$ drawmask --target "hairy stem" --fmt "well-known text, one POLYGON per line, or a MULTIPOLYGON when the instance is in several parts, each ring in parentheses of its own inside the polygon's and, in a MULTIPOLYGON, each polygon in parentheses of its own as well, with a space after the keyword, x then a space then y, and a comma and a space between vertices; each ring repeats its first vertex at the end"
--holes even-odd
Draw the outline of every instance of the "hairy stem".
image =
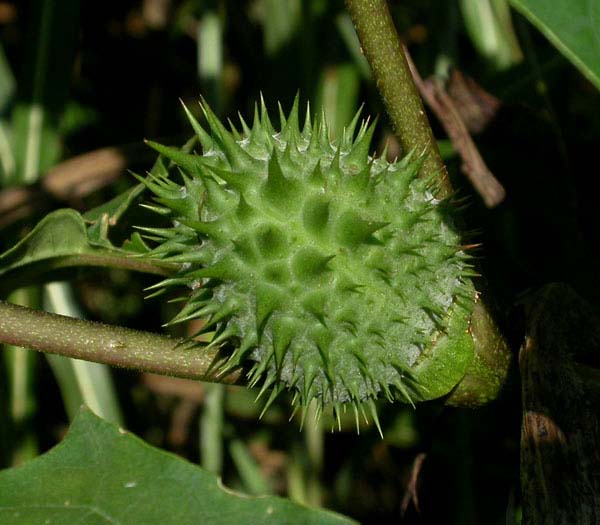
MULTIPOLYGON (((423 177, 437 179, 440 198, 453 193, 446 169, 441 158, 419 94, 414 82, 400 39, 394 25, 386 0, 346 0, 346 5, 352 19, 364 54, 369 62, 375 80, 401 145, 405 152, 413 150, 427 154, 421 173, 423 177)), ((510 350, 491 310, 485 303, 478 301, 472 314, 470 331, 475 345, 475 357, 464 378, 447 400, 450 405, 470 407, 485 403, 496 397, 508 372, 511 357, 510 350)))
POLYGON ((46 259, 16 268, 3 275, 0 284, 0 296, 36 282, 46 282, 50 279, 56 280, 55 272, 69 268, 84 267, 112 268, 128 270, 161 276, 169 276, 177 272, 181 266, 176 264, 166 263, 159 260, 129 256, 121 253, 107 250, 99 250, 95 253, 83 253, 46 259))
POLYGON ((396 134, 405 153, 414 149, 418 153, 425 152, 427 156, 421 173, 423 177, 435 177, 439 181, 441 197, 449 195, 452 191, 445 167, 441 158, 418 92, 412 78, 410 70, 403 51, 402 44, 393 23, 386 0, 346 0, 346 5, 350 14, 360 41, 362 50, 370 65, 377 85, 393 125, 396 134))
POLYGON ((185 378, 228 383, 237 382, 240 371, 217 377, 219 360, 216 349, 203 348, 186 340, 121 327, 111 326, 30 309, 0 301, 0 342, 64 356, 107 364, 113 366, 185 378))

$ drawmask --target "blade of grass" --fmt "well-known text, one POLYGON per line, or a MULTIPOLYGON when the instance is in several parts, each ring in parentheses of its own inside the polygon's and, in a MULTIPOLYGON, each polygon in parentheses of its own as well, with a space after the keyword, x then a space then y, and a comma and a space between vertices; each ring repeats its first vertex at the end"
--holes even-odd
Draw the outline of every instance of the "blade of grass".
POLYGON ((318 405, 315 400, 312 401, 307 410, 306 422, 303 430, 307 457, 308 461, 308 471, 306 477, 306 493, 307 503, 312 506, 318 507, 322 505, 323 495, 323 487, 321 481, 321 474, 323 469, 324 457, 324 434, 322 424, 317 416, 318 405))
POLYGON ((16 88, 15 79, 5 54, 3 47, 0 44, 0 114, 4 114, 8 109, 15 94, 16 88))
POLYGON ((207 470, 216 474, 220 474, 222 470, 223 460, 223 432, 224 404, 225 390, 223 385, 217 384, 204 384, 205 394, 203 411, 200 420, 200 448, 201 466, 207 470))
MULTIPOLYGON (((24 349, 10 345, 6 345, 5 356, 8 362, 8 367, 12 372, 9 377, 10 393, 10 412, 15 423, 18 424, 28 418, 35 410, 35 400, 31 394, 33 389, 32 378, 25 373, 25 369, 34 364, 35 360, 35 356, 24 349)), ((10 295, 10 301, 16 304, 25 306, 29 306, 37 302, 36 290, 30 289, 21 289, 10 295)))
POLYGON ((7 182, 14 177, 16 165, 11 145, 10 134, 4 119, 0 118, 0 186, 4 186, 7 182))
MULTIPOLYGON (((35 353, 13 345, 5 345, 3 355, 7 373, 8 393, 8 411, 11 421, 11 435, 13 448, 11 463, 16 465, 31 459, 37 455, 37 444, 32 420, 35 414, 37 406, 35 391, 35 372, 37 357, 35 353)), ((25 306, 37 306, 40 300, 39 289, 32 287, 15 291, 9 298, 11 302, 25 306)))
POLYGON ((71 359, 57 355, 51 354, 46 354, 45 356, 55 378, 59 388, 65 410, 68 417, 71 422, 84 402, 83 398, 77 384, 77 379, 75 375, 74 367, 72 366, 71 359))
POLYGON ((61 140, 58 130, 58 120, 64 107, 69 87, 79 29, 79 0, 64 0, 57 2, 50 0, 38 0, 33 2, 28 42, 29 42, 23 75, 18 82, 18 98, 13 113, 12 118, 16 172, 10 183, 21 183, 34 182, 40 174, 51 166, 61 157, 61 140))
POLYGON ((215 111, 219 114, 222 110, 222 82, 223 60, 223 26, 222 21, 218 14, 215 10, 209 10, 202 17, 198 25, 197 46, 197 68, 201 83, 203 95, 215 111))
POLYGON ((341 137, 344 125, 351 121, 356 111, 360 84, 358 69, 353 63, 345 63, 327 68, 323 71, 316 100, 317 111, 324 110, 332 139, 341 137))
POLYGON ((278 54, 293 38, 300 25, 301 15, 301 4, 300 0, 261 0, 264 44, 267 56, 271 57, 278 54))
POLYGON ((371 72, 369 64, 361 50, 361 48, 359 40, 350 17, 345 11, 336 16, 335 21, 338 31, 362 78, 368 81, 371 77, 371 72))
MULTIPOLYGON (((71 419, 75 416, 81 405, 85 404, 89 407, 98 415, 104 419, 119 425, 123 425, 123 420, 115 389, 109 369, 106 365, 58 356, 48 356, 50 364, 55 372, 68 414, 71 419)), ((81 319, 85 317, 76 302, 71 289, 67 283, 54 282, 45 286, 45 310, 59 314, 81 319)))
POLYGON ((303 415, 302 437, 294 441, 290 449, 287 473, 288 495, 291 500, 311 506, 322 506, 323 492, 323 486, 321 481, 324 459, 324 441, 323 422, 318 420, 317 414, 318 404, 314 401, 307 406, 303 415))
POLYGON ((6 120, 6 116, 12 103, 16 89, 15 79, 2 47, 0 44, 0 187, 4 185, 5 181, 13 177, 15 169, 15 161, 10 141, 10 135, 6 120))
POLYGON ((294 442, 290 448, 287 471, 287 488, 288 496, 292 501, 303 504, 308 505, 308 500, 306 491, 305 468, 304 470, 306 452, 299 442, 294 442))
POLYGON ((229 452, 236 467, 239 475, 242 482, 244 491, 252 495, 268 495, 273 493, 272 489, 262 473, 259 466, 250 454, 244 442, 239 439, 233 439, 229 445, 229 452))
POLYGON ((477 51, 491 63, 498 70, 504 70, 520 62, 523 57, 513 26, 507 0, 461 0, 460 5, 466 29, 477 51))

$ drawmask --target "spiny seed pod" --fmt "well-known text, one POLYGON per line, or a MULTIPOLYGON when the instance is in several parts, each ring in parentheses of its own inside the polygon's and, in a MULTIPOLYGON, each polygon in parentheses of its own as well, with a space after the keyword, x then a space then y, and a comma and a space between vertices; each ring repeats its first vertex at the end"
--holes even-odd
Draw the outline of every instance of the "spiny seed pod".
POLYGON ((253 361, 248 383, 272 390, 267 407, 285 387, 294 391, 294 404, 304 406, 314 399, 338 412, 342 404, 353 404, 356 414, 367 405, 377 423, 373 400, 380 396, 411 403, 446 395, 461 379, 474 354, 468 326, 476 293, 469 279, 473 272, 453 225, 451 203, 436 199, 434 183, 417 177, 422 160, 408 156, 395 164, 368 156, 375 125, 363 122, 355 136, 359 113, 346 128, 341 139, 331 142, 325 117, 311 121, 309 110, 300 128, 297 98, 287 119, 281 111, 281 130, 274 129, 263 102, 255 112, 252 129, 240 116, 242 130, 227 130, 205 103, 200 104, 211 133, 206 132, 185 109, 202 147, 202 154, 191 154, 150 142, 151 146, 180 168, 179 182, 170 179, 166 169, 143 180, 157 202, 149 207, 173 220, 171 228, 141 228, 157 244, 148 255, 183 264, 180 273, 154 286, 158 291, 182 286, 188 290, 185 305, 172 323, 205 318, 204 331, 215 331, 211 345, 227 346, 232 353, 224 370, 253 361))

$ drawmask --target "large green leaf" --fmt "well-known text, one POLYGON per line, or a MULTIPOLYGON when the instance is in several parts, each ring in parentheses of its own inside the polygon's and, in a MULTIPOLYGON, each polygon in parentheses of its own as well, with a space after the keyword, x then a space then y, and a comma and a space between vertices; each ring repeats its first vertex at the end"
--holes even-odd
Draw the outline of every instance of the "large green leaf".
POLYGON ((600 1, 596 0, 511 0, 512 5, 524 15, 600 90, 600 1))
POLYGON ((308 508, 277 497, 250 497, 235 493, 221 486, 217 477, 173 455, 151 447, 136 437, 100 419, 85 408, 79 413, 63 443, 44 455, 19 467, 0 472, 0 522, 13 525, 41 523, 129 524, 191 525, 204 524, 218 525, 257 524, 298 525, 351 525, 354 521, 331 512, 308 508))

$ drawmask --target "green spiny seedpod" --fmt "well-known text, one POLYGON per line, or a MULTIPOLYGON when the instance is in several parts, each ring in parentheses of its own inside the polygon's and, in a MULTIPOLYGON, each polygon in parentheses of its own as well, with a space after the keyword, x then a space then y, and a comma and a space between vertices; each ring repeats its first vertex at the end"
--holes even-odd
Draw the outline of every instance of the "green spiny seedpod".
POLYGON ((436 199, 434 183, 417 177, 422 160, 409 155, 395 164, 368 155, 375 125, 364 121, 356 132, 358 113, 338 141, 331 141, 324 116, 311 121, 309 109, 300 127, 297 98, 287 119, 281 111, 281 130, 273 128, 263 102, 250 128, 241 117, 241 130, 227 130, 204 102, 201 106, 211 132, 205 131, 186 108, 186 112, 202 147, 202 154, 191 154, 150 142, 151 146, 180 168, 179 184, 170 178, 166 168, 143 180, 157 203, 147 206, 173 220, 170 228, 141 228, 157 244, 147 255, 182 264, 181 272, 155 286, 159 291, 181 286, 188 290, 185 305, 172 323, 205 318, 204 331, 215 331, 211 345, 227 346, 232 353, 224 370, 250 362, 249 383, 272 391, 267 406, 286 387, 294 392, 294 403, 305 407, 313 398, 339 412, 340 405, 353 404, 356 414, 366 403, 376 420, 373 401, 380 396, 411 403, 444 396, 460 381, 473 357, 473 344, 468 329, 476 293, 470 280, 473 271, 453 224, 451 202, 436 199))

